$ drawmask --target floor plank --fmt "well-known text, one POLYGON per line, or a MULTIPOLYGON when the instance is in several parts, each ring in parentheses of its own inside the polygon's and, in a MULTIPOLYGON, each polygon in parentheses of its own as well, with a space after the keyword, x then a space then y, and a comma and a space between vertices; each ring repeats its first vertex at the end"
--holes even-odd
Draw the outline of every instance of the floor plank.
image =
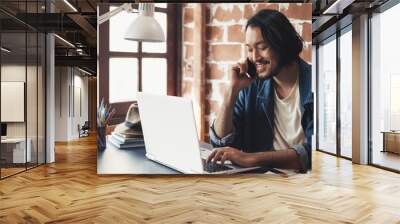
POLYGON ((188 177, 174 176, 156 176, 115 175, 97 176, 96 171, 96 148, 94 136, 67 143, 56 143, 56 163, 39 167, 0 181, 0 223, 154 223, 208 223, 212 222, 227 223, 400 223, 400 175, 369 166, 354 165, 349 161, 318 152, 313 152, 313 171, 307 174, 299 174, 285 178, 271 174, 257 175, 242 175, 215 177, 192 176, 188 177))

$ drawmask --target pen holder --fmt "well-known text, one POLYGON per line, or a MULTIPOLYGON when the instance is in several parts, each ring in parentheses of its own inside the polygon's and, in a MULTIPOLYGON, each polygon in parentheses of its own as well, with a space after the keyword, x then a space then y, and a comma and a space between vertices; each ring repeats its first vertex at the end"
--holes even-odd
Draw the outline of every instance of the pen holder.
POLYGON ((106 147, 106 127, 104 126, 101 126, 97 127, 97 144, 98 150, 104 150, 106 147))

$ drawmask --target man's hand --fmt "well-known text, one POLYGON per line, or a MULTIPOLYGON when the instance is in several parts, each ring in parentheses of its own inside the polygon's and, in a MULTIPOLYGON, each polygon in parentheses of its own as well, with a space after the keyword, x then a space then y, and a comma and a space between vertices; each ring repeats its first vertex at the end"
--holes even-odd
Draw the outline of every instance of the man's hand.
POLYGON ((228 160, 240 166, 245 167, 250 167, 255 166, 257 158, 255 154, 243 152, 235 148, 231 147, 223 147, 221 148, 215 148, 212 153, 211 153, 207 159, 207 163, 212 162, 216 163, 217 161, 221 161, 221 164, 224 164, 225 161, 228 160))
POLYGON ((237 64, 232 66, 231 71, 230 84, 231 88, 235 91, 239 91, 244 88, 245 88, 251 84, 255 79, 250 77, 246 74, 247 72, 247 62, 246 60, 242 60, 237 63, 237 64))

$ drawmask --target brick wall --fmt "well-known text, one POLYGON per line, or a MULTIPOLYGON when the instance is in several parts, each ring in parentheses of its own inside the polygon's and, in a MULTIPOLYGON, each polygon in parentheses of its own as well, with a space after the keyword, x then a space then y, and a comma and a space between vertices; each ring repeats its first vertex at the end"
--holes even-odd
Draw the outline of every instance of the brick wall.
MULTIPOLYGON (((207 128, 215 118, 223 99, 224 92, 228 81, 228 74, 231 65, 235 63, 241 58, 245 58, 247 54, 243 44, 245 39, 244 27, 248 19, 257 12, 262 9, 276 9, 286 15, 304 40, 304 49, 301 54, 302 58, 309 63, 311 63, 311 14, 312 6, 308 3, 251 3, 236 4, 222 3, 208 3, 206 6, 206 29, 205 38, 207 43, 206 60, 206 86, 204 90, 206 99, 203 106, 205 107, 205 120, 204 124, 207 128)), ((193 41, 194 23, 193 16, 195 3, 188 3, 183 6, 183 27, 182 38, 183 42, 182 51, 182 96, 193 98, 196 90, 193 87, 193 41)), ((208 139, 208 129, 205 138, 208 139)))

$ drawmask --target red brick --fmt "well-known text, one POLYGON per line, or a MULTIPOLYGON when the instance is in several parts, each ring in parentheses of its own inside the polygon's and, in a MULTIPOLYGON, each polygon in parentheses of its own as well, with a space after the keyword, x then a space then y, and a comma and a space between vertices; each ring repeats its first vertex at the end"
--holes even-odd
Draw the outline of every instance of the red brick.
POLYGON ((193 30, 192 28, 184 27, 183 30, 183 38, 184 42, 193 42, 193 30))
POLYGON ((193 46, 191 45, 185 45, 185 58, 188 59, 193 57, 193 46))
POLYGON ((287 9, 280 11, 284 14, 289 18, 295 19, 310 20, 311 22, 312 11, 312 7, 311 3, 304 3, 299 5, 294 3, 291 3, 287 9))
POLYGON ((258 3, 260 4, 256 4, 256 12, 257 12, 263 9, 269 9, 278 10, 279 8, 279 4, 273 3, 258 3))
POLYGON ((182 84, 182 95, 191 94, 192 90, 192 85, 193 85, 191 81, 183 81, 182 84))
POLYGON ((243 17, 242 12, 238 6, 233 6, 235 7, 231 10, 233 11, 226 10, 222 8, 219 6, 217 6, 217 8, 214 15, 213 15, 216 20, 221 21, 228 21, 233 20, 238 21, 243 17))
POLYGON ((252 4, 246 4, 244 7, 244 17, 245 19, 249 19, 253 16, 255 12, 252 6, 252 4))
POLYGON ((223 37, 223 32, 224 32, 222 27, 216 26, 207 26, 206 29, 206 38, 207 40, 218 41, 222 41, 223 37))
POLYGON ((241 19, 242 17, 243 19, 243 13, 241 9, 237 6, 233 6, 235 7, 232 9, 231 15, 232 13, 232 18, 237 21, 241 19))
POLYGON ((303 23, 302 28, 302 33, 301 35, 304 41, 309 42, 313 41, 312 40, 312 36, 311 23, 303 23))
POLYGON ((192 61, 191 60, 187 62, 183 62, 184 70, 184 77, 193 77, 192 61))
POLYGON ((223 83, 219 83, 218 85, 219 87, 219 92, 220 96, 224 97, 225 95, 226 89, 228 88, 227 84, 223 83))
MULTIPOLYGON (((204 122, 205 123, 205 127, 208 129, 211 125, 212 121, 210 122, 208 117, 208 119, 206 118, 204 122)), ((206 113, 206 115, 207 115, 207 114, 206 113)), ((207 131, 207 133, 208 133, 208 132, 207 131)))
POLYGON ((205 23, 208 24, 210 23, 212 19, 210 6, 207 4, 205 8, 205 23))
POLYGON ((184 13, 183 19, 183 23, 185 24, 193 22, 193 8, 184 8, 183 11, 184 9, 183 15, 184 13))
MULTIPOLYGON (((218 101, 210 100, 206 100, 205 107, 205 114, 208 115, 212 113, 218 113, 220 108, 218 101)), ((207 127, 209 127, 208 125, 207 127)))
POLYGON ((206 66, 206 75, 207 79, 223 79, 224 74, 225 75, 223 70, 219 68, 218 64, 214 63, 207 63, 206 66))
POLYGON ((245 40, 245 34, 243 30, 244 27, 241 25, 232 25, 228 27, 228 41, 239 42, 244 42, 245 40))
POLYGON ((304 48, 300 55, 301 58, 307 62, 311 64, 311 59, 312 49, 309 47, 305 48, 304 48))
POLYGON ((205 132, 204 136, 205 140, 203 141, 210 142, 209 129, 209 128, 211 125, 213 121, 213 119, 212 119, 206 114, 204 121, 205 132))
POLYGON ((241 45, 237 44, 238 45, 228 44, 225 44, 221 45, 210 45, 209 48, 209 58, 210 60, 221 61, 238 61, 241 57, 241 45))
POLYGON ((204 126, 206 127, 204 131, 204 142, 210 143, 211 142, 210 137, 210 132, 209 134, 210 128, 210 126, 204 126))
MULTIPOLYGON (((209 128, 206 128, 206 132, 204 137, 204 141, 208 143, 212 142, 210 141, 210 137, 208 131, 209 133, 209 128)), ((208 127, 210 126, 205 126, 208 127)))
MULTIPOLYGON (((205 85, 205 96, 208 97, 211 93, 213 91, 212 86, 213 85, 209 82, 208 81, 205 85)), ((206 106, 206 112, 207 110, 207 104, 206 106)), ((207 112, 206 113, 207 115, 207 112)))
POLYGON ((227 84, 223 83, 215 83, 212 85, 211 83, 207 83, 206 86, 206 90, 205 95, 208 96, 212 96, 210 95, 215 94, 214 92, 218 91, 217 95, 221 96, 222 97, 224 96, 227 88, 227 84))

